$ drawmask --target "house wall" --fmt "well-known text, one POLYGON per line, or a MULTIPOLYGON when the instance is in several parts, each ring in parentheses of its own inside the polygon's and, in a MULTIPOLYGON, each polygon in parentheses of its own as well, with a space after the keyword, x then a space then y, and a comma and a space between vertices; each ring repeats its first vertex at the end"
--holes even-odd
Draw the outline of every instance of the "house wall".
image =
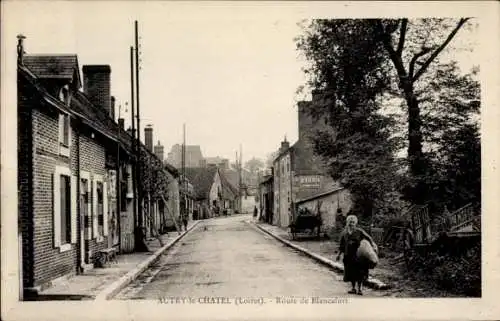
POLYGON ((178 180, 174 179, 169 175, 170 182, 168 186, 168 197, 167 208, 165 212, 165 223, 166 227, 171 228, 175 227, 175 225, 172 216, 179 222, 180 212, 180 203, 179 184, 178 180))
MULTIPOLYGON (((34 220, 32 215, 32 205, 33 197, 32 190, 33 186, 32 181, 32 173, 31 168, 34 156, 32 146, 32 124, 31 113, 32 107, 29 100, 26 96, 22 94, 18 96, 18 195, 19 225, 22 237, 22 267, 23 287, 32 287, 34 282, 33 277, 33 263, 34 253, 33 234, 34 220)), ((24 82, 19 82, 20 92, 24 94, 24 82)))
POLYGON ((291 205, 292 199, 292 182, 291 177, 293 177, 292 166, 292 161, 290 151, 276 160, 274 164, 275 169, 274 174, 275 193, 274 202, 275 200, 274 220, 273 224, 282 227, 288 227, 291 221, 292 211, 291 205))
POLYGON ((209 203, 211 207, 214 203, 214 201, 216 201, 218 205, 219 203, 218 202, 220 198, 219 195, 221 195, 222 191, 222 184, 220 176, 220 175, 217 170, 216 172, 213 183, 211 186, 209 194, 209 203))
MULTIPOLYGON (((85 135, 80 136, 80 170, 90 173, 90 180, 96 184, 96 178, 101 177, 105 182, 107 173, 105 166, 106 156, 105 147, 94 138, 88 137, 85 135)), ((90 251, 89 256, 92 257, 98 251, 108 247, 108 243, 107 236, 98 239, 94 232, 91 240, 88 240, 88 248, 90 251)), ((106 193, 103 197, 107 197, 106 193)))
MULTIPOLYGON (((24 240, 24 247, 25 264, 31 266, 25 270, 24 280, 27 287, 35 287, 42 286, 59 277, 77 272, 80 250, 78 241, 80 240, 79 197, 77 190, 79 170, 78 165, 78 154, 80 154, 80 170, 89 172, 92 180, 95 173, 101 175, 104 183, 106 175, 105 166, 105 148, 86 136, 80 136, 80 153, 78 153, 78 137, 75 126, 71 125, 71 141, 69 157, 61 155, 59 151, 59 113, 50 111, 46 107, 43 113, 33 105, 31 128, 33 134, 32 147, 32 153, 27 150, 27 156, 21 160, 26 164, 32 163, 32 173, 23 172, 20 178, 27 181, 32 174, 32 182, 28 187, 24 187, 21 191, 28 195, 31 188, 33 194, 19 204, 24 212, 22 225, 24 240), (54 216, 55 211, 54 202, 54 175, 57 169, 66 169, 71 176, 71 215, 72 219, 71 228, 72 239, 71 244, 63 247, 57 247, 55 243, 54 216)), ((107 247, 108 241, 105 237, 98 242, 95 238, 89 241, 89 247, 92 253, 107 247)), ((23 140, 23 148, 28 148, 29 141, 23 140)), ((22 137, 29 138, 26 132, 22 137)))
POLYGON ((347 213, 350 209, 352 205, 351 198, 349 192, 345 189, 340 189, 338 191, 303 202, 297 205, 299 210, 308 208, 307 209, 316 214, 319 206, 320 211, 323 222, 323 231, 332 234, 334 229, 336 226, 336 220, 337 210, 341 209, 343 213, 347 213))
POLYGON ((72 149, 70 153, 71 159, 59 155, 58 126, 58 113, 42 113, 34 108, 32 117, 33 143, 33 207, 32 211, 33 227, 33 282, 30 286, 39 286, 56 278, 76 271, 77 259, 77 251, 76 244, 72 244, 69 250, 62 252, 60 248, 56 248, 54 242, 53 176, 57 166, 71 168, 72 176, 78 173, 71 164, 76 162, 75 144, 73 140, 72 149))

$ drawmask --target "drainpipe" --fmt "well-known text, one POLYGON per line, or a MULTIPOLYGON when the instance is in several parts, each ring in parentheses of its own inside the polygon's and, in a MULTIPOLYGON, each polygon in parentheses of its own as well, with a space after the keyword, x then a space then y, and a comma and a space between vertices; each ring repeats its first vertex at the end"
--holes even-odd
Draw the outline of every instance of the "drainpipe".
MULTIPOLYGON (((80 270, 82 273, 83 271, 84 259, 82 262, 82 249, 85 246, 82 243, 82 229, 82 225, 84 225, 84 221, 82 220, 80 199, 81 195, 80 185, 81 179, 81 173, 80 166, 81 168, 80 151, 80 124, 78 124, 76 132, 76 142, 77 164, 77 196, 76 203, 77 201, 78 225, 79 235, 77 245, 78 243, 78 258, 77 262, 79 262, 80 270)), ((83 253, 83 256, 85 256, 85 253, 83 253)))

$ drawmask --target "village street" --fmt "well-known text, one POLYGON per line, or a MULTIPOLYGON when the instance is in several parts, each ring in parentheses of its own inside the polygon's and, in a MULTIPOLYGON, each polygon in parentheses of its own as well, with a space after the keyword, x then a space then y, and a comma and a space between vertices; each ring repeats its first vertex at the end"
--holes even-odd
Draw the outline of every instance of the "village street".
MULTIPOLYGON (((232 300, 239 297, 257 298, 261 297, 274 300, 278 297, 290 298, 313 297, 345 298, 348 285, 342 281, 340 275, 283 245, 271 237, 257 230, 248 223, 252 218, 246 215, 241 215, 207 220, 199 225, 126 288, 114 298, 117 299, 157 299, 175 297, 197 298, 208 297, 226 297, 232 300)), ((378 292, 367 288, 364 296, 375 296, 378 292)))

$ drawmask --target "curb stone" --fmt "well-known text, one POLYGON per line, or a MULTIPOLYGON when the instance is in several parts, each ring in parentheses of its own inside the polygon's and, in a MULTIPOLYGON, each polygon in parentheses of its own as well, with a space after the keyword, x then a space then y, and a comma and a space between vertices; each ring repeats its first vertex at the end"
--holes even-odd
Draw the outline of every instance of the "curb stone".
POLYGON ((200 221, 196 221, 188 230, 179 235, 175 238, 159 249, 150 256, 145 260, 140 263, 133 269, 99 293, 95 298, 96 301, 110 300, 124 288, 133 281, 152 264, 167 250, 177 243, 181 239, 198 225, 200 221))
MULTIPOLYGON (((344 268, 342 264, 339 263, 312 252, 289 241, 269 231, 255 222, 246 222, 256 227, 263 232, 271 236, 290 247, 303 253, 337 272, 342 273, 344 272, 344 268)), ((366 283, 368 287, 378 290, 386 290, 390 288, 390 286, 375 278, 369 277, 366 283)))

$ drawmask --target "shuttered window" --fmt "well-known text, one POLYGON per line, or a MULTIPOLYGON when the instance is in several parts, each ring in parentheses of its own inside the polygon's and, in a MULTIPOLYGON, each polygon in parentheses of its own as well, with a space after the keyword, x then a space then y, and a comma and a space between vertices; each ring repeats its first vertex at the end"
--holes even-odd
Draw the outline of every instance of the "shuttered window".
POLYGON ((65 175, 60 175, 59 179, 60 179, 60 215, 61 237, 60 235, 61 244, 71 243, 71 198, 70 177, 65 175))
POLYGON ((72 176, 68 167, 61 167, 57 166, 53 175, 53 227, 54 247, 59 248, 62 252, 71 249, 71 243, 76 244, 76 224, 77 212, 76 177, 72 176))

